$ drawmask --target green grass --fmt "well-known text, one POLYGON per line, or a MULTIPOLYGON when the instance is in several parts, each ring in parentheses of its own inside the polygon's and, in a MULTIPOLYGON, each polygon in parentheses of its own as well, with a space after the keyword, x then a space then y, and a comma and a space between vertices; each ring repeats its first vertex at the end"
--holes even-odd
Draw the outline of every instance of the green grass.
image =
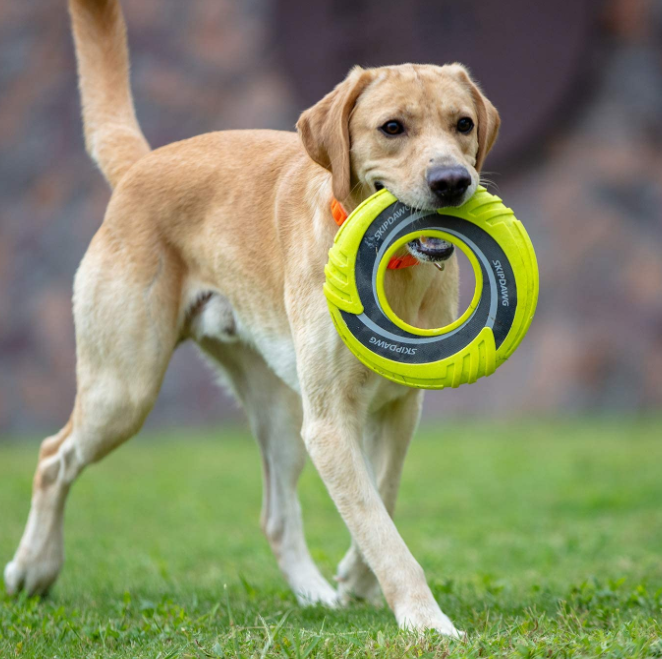
MULTIPOLYGON (((411 550, 424 567, 435 596, 456 625, 469 633, 465 642, 450 643, 431 634, 420 640, 399 632, 389 611, 360 604, 338 611, 299 608, 280 575, 258 524, 261 493, 261 471, 258 450, 241 431, 222 437, 190 432, 137 439, 85 473, 72 491, 67 514, 67 562, 60 580, 46 600, 0 597, 0 657, 302 657, 662 657, 662 419, 644 421, 618 421, 442 426, 419 433, 408 458, 396 520, 411 550)), ((0 444, 0 561, 3 565, 12 555, 25 522, 37 444, 0 444)), ((348 545, 348 534, 314 471, 309 465, 302 480, 301 491, 308 539, 314 557, 329 579, 348 545)))

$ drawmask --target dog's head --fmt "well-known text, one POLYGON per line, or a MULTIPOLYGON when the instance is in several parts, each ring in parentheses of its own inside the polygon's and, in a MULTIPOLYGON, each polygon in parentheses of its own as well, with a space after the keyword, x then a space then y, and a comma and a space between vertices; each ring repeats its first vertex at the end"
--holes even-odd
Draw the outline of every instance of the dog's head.
POLYGON ((442 66, 407 64, 373 69, 354 68, 342 83, 315 105, 303 113, 297 125, 306 151, 314 161, 331 172, 334 196, 340 201, 359 202, 384 186, 402 202, 414 208, 429 210, 462 204, 472 196, 479 182, 479 171, 496 138, 500 122, 498 112, 473 81, 464 67, 458 64, 442 66))

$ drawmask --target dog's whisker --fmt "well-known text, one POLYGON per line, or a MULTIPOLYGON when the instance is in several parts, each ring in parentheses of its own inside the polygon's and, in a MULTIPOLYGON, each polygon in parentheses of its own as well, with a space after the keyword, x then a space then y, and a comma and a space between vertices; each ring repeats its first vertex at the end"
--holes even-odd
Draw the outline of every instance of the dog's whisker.
POLYGON ((497 183, 490 179, 486 177, 481 176, 480 180, 480 184, 487 188, 492 188, 497 191, 499 191, 499 187, 497 183))

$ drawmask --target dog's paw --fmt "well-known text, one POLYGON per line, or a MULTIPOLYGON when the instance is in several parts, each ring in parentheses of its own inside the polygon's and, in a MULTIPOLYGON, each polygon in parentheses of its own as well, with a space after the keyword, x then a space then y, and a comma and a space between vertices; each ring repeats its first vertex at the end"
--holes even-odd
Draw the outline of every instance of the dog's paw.
POLYGON ((31 564, 25 564, 16 559, 7 564, 4 571, 4 580, 7 593, 13 596, 24 590, 28 595, 42 595, 46 594, 59 575, 61 564, 60 562, 34 562, 31 564))
POLYGON ((367 602, 377 607, 382 607, 384 603, 381 588, 376 577, 356 548, 352 546, 338 566, 335 579, 338 585, 339 600, 343 606, 347 605, 352 602, 358 600, 367 602))
POLYGON ((4 575, 5 588, 9 595, 15 595, 22 590, 25 579, 25 571, 18 565, 16 561, 11 561, 5 566, 4 575))
POLYGON ((344 577, 336 576, 336 580, 338 584, 338 598, 341 605, 346 606, 354 601, 365 601, 378 608, 384 607, 384 601, 380 586, 372 572, 367 572, 359 575, 355 574, 345 575, 344 577))
POLYGON ((320 579, 312 580, 294 590, 298 603, 302 606, 314 606, 319 605, 331 608, 337 608, 339 604, 338 594, 325 579, 321 578, 320 579))
POLYGON ((415 633, 422 633, 426 631, 433 630, 441 635, 458 640, 464 639, 466 635, 464 632, 457 630, 451 621, 441 610, 435 601, 434 606, 413 606, 400 609, 396 615, 400 628, 415 633))

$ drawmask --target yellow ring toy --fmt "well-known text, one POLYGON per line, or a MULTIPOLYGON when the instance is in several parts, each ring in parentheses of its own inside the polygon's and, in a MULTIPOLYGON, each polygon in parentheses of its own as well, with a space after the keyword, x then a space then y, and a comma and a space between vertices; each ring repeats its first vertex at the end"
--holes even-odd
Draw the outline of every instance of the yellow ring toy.
POLYGON ((532 244, 523 226, 500 199, 479 186, 477 192, 462 206, 429 211, 417 211, 400 202, 384 188, 362 203, 343 224, 336 237, 325 270, 326 280, 324 289, 333 321, 343 341, 362 363, 386 378, 411 387, 438 389, 474 382, 480 377, 491 375, 517 348, 529 328, 537 303, 539 284, 537 263, 532 244), (456 244, 467 256, 474 270, 476 289, 468 309, 454 322, 442 328, 420 329, 407 324, 392 312, 384 291, 384 276, 390 259, 404 244, 422 236, 434 236, 456 244))

